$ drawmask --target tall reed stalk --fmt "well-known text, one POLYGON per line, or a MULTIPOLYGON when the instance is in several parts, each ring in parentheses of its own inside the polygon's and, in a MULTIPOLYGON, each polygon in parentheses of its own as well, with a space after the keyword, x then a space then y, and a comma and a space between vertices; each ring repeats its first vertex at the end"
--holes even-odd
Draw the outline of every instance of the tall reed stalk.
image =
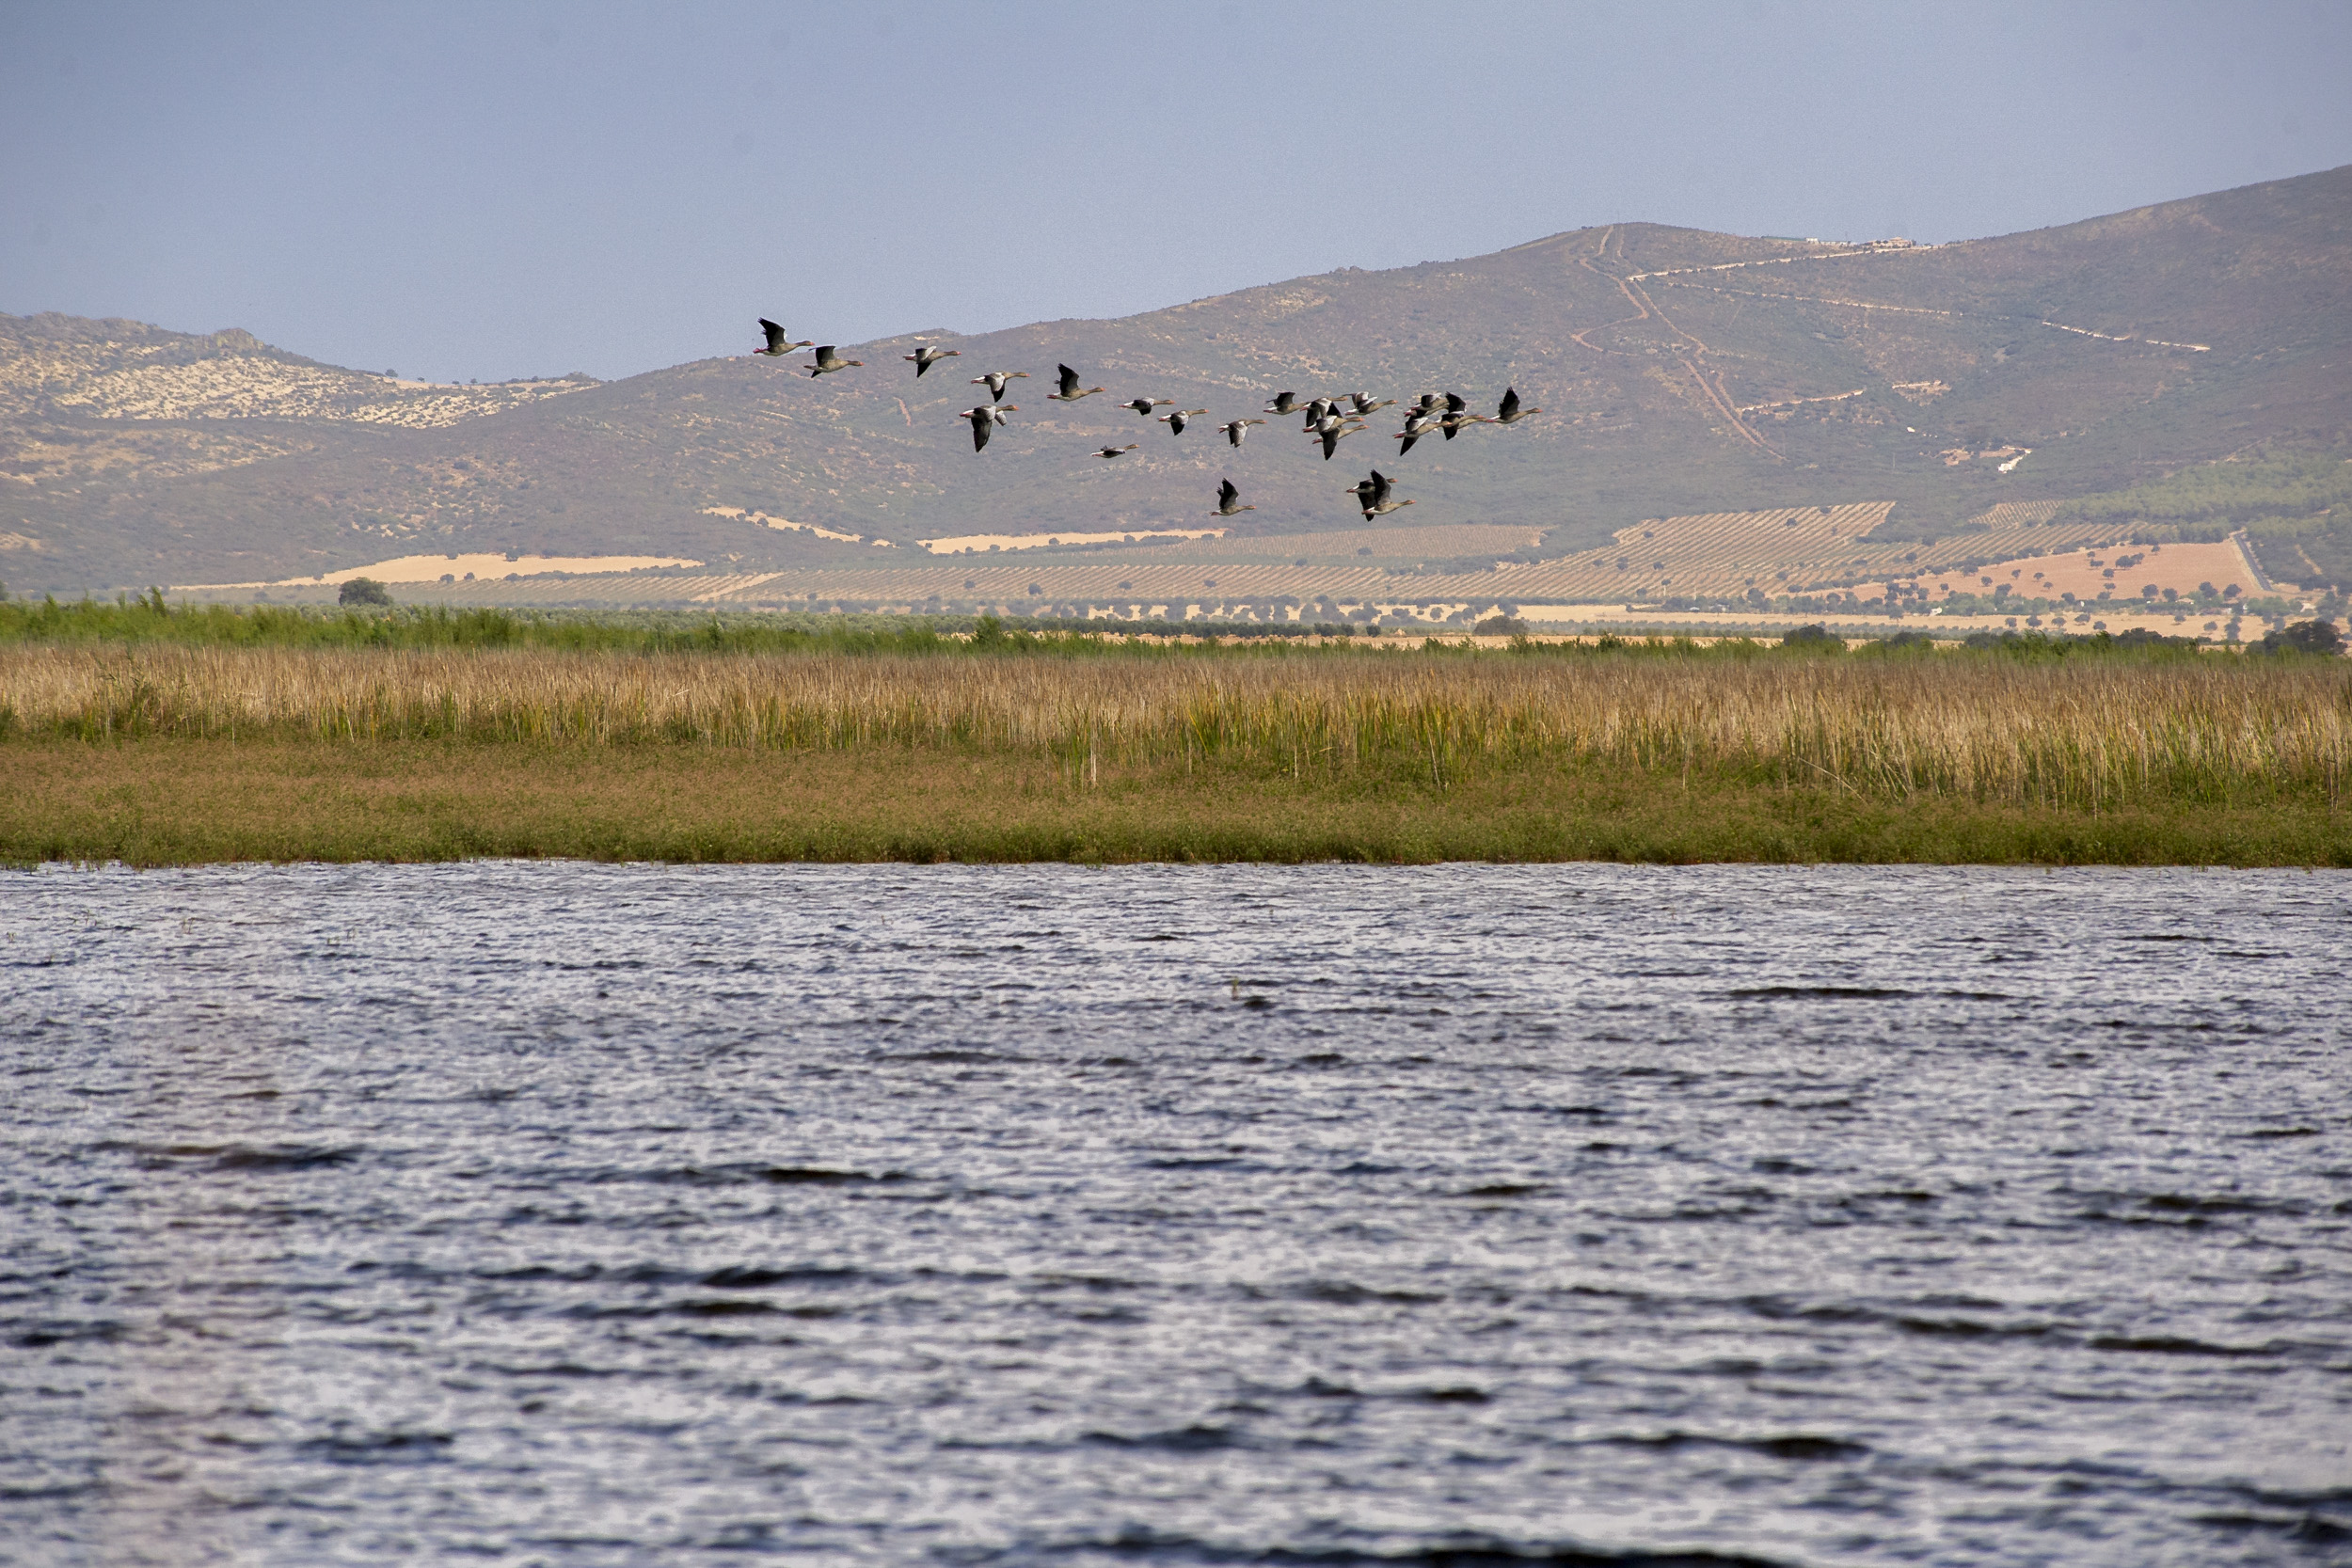
POLYGON ((1246 766, 1308 780, 1370 773, 1446 788, 1467 770, 1593 764, 1689 775, 1693 767, 1776 784, 1839 788, 1875 799, 1946 798, 2083 808, 2342 796, 2352 752, 2352 669, 2339 661, 1927 658, 1365 657, 1295 660, 1105 660, 1028 657, 945 658, 832 654, 709 656, 32 644, 0 649, 0 734, 103 740, 151 736, 386 742, 498 741, 560 746, 689 745, 786 750, 941 749, 1052 758, 1073 784, 1099 781, 1104 769, 1246 766))

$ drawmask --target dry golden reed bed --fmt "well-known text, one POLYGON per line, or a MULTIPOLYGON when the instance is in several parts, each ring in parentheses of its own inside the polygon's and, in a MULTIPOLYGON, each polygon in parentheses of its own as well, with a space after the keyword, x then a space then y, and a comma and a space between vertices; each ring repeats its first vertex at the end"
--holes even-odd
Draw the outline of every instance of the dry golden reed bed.
POLYGON ((2352 764, 2352 667, 2342 661, 2191 657, 1808 657, 1642 651, 1568 655, 1355 653, 1327 657, 1198 658, 1104 656, 640 655, 26 644, 0 649, 0 734, 27 738, 497 742, 555 748, 689 746, 746 751, 933 752, 1046 760, 1070 783, 1233 767, 1300 781, 1381 777, 1445 790, 1461 779, 1554 763, 1836 790, 1876 801, 1947 800, 2087 811, 2291 800, 2334 811, 2352 764))

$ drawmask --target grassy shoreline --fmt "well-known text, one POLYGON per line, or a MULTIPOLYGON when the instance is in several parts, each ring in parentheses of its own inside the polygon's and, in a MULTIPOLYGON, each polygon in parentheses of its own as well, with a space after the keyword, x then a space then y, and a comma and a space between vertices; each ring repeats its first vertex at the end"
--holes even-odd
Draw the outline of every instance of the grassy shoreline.
POLYGON ((920 638, 742 647, 290 646, 0 640, 0 858, 175 863, 247 860, 429 860, 498 855, 675 860, 1825 861, 2020 863, 2352 864, 2352 661, 2296 656, 2216 659, 2190 651, 2037 644, 1980 652, 1657 642, 1531 651, 1168 648, 1089 640, 951 643, 920 638))
POLYGON ((1311 862, 1565 861, 2065 864, 2352 865, 2352 815, 2313 800, 2091 809, 1946 800, 1880 800, 1828 784, 1765 784, 1718 771, 1583 763, 1484 770, 1438 785, 1404 776, 1296 779, 1251 766, 1108 768, 1076 781, 1052 759, 915 751, 769 752, 657 746, 553 748, 523 742, 389 743, 156 738, 103 743, 21 739, 0 750, 9 786, 0 797, 0 861, 108 862, 151 866, 251 862, 421 862, 496 857, 686 862, 1311 862))

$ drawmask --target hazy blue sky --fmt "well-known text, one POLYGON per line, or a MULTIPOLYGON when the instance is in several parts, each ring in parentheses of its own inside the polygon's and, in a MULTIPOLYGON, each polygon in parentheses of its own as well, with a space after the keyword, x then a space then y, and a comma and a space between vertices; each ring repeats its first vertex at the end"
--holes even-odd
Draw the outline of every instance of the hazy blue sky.
POLYGON ((2352 161, 2352 4, 1488 4, 1483 0, 782 6, 743 4, 0 4, 0 310, 132 316, 195 332, 233 325, 325 360, 458 380, 583 370, 608 377, 753 346, 759 313, 823 341, 1126 313, 1309 272, 1473 255, 1582 225, 1641 219, 1753 233, 1941 240, 2008 232, 2352 161))

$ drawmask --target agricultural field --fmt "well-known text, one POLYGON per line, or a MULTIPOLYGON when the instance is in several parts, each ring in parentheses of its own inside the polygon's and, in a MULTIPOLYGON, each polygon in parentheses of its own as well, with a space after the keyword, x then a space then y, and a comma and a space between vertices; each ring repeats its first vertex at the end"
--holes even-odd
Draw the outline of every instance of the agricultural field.
MULTIPOLYGON (((1913 580, 1931 594, 1982 592, 2005 584, 2024 597, 2058 598, 2070 594, 2088 603, 2108 594, 2122 600, 2147 597, 2146 590, 2191 597, 2208 583, 2215 593, 2227 594, 2233 586, 2241 595, 2255 594, 2265 587, 2241 546, 2234 539, 2220 542, 2094 547, 1986 563, 1973 574, 1950 572, 1924 573, 1913 580)), ((1867 583, 1854 590, 1860 599, 1881 596, 1886 584, 1867 583)))
POLYGON ((1997 509, 1974 520, 1978 526, 1928 544, 1867 541, 1886 521, 1892 503, 1714 514, 1655 520, 1618 531, 1613 547, 1580 553, 1570 561, 1531 566, 1502 565, 1516 597, 1542 596, 1563 602, 1704 597, 1741 598, 1752 589, 1770 596, 1859 585, 1877 578, 1915 577, 1997 555, 2013 559, 2078 546, 2125 531, 2118 522, 2043 525, 2027 520, 2055 509, 2056 503, 1997 509))
POLYGON ((650 569, 701 566, 701 562, 664 556, 531 557, 479 553, 405 556, 328 573, 316 578, 291 579, 277 582, 194 585, 183 591, 199 594, 230 590, 265 588, 332 587, 361 577, 391 586, 485 579, 519 581, 556 574, 606 576, 650 569))
POLYGON ((675 557, 545 559, 410 557, 266 588, 281 596, 359 574, 400 584, 406 602, 451 604, 712 606, 744 610, 868 605, 944 611, 1062 606, 1136 614, 1216 613, 1255 601, 1291 601, 1301 607, 1427 607, 1499 601, 1597 605, 1712 598, 1739 602, 1834 591, 1861 601, 1882 596, 1891 579, 1941 596, 2001 571, 2015 573, 2017 593, 2095 598, 2120 570, 2136 594, 2143 578, 2188 594, 2203 579, 2252 592, 2260 580, 2234 544, 2149 546, 2149 572, 2090 546, 2128 530, 2121 520, 2038 523, 2056 503, 2011 504, 1933 544, 1868 542, 1886 521, 1892 502, 1877 502, 1654 518, 1619 531, 1609 546, 1547 562, 1514 559, 1544 537, 1532 527, 1492 524, 1399 525, 1304 532, 1125 540, 932 558, 900 546, 874 550, 864 562, 762 571, 650 572, 628 567, 699 565, 675 557))
POLYGON ((1416 524, 1400 521, 1386 526, 1199 540, 1186 545, 1121 550, 1120 560, 1157 563, 1311 563, 1365 561, 1367 564, 1398 565, 1507 553, 1536 545, 1543 531, 1526 526, 1484 524, 1416 524))
POLYGON ((2067 503, 2058 500, 2044 499, 2032 501, 2005 501, 1993 506, 1974 520, 1995 531, 2039 526, 2048 523, 2067 503))
MULTIPOLYGON (((558 571, 528 576, 478 576, 473 581, 393 581, 389 584, 397 604, 460 609, 501 607, 544 609, 621 610, 688 609, 760 583, 770 573, 665 571, 572 573, 558 571)), ((230 604, 330 605, 338 601, 338 586, 307 579, 262 585, 228 585, 169 592, 172 602, 230 604)), ((496 563, 510 573, 517 568, 500 557, 496 563)))
POLYGON ((1140 541, 1184 540, 1221 537, 1229 531, 1222 529, 1184 529, 1164 528, 1113 532, 1084 533, 971 534, 916 540, 917 546, 935 556, 958 556, 1055 547, 1115 544, 1135 544, 1140 541))
POLYGON ((2203 638, 2219 649, 2230 616, 2225 612, 2143 609, 2136 599, 2131 604, 2101 603, 2060 616, 2037 617, 2039 627, 2027 627, 2025 613, 1965 613, 1937 610, 1931 617, 1865 610, 1773 611, 1663 610, 1646 606, 1515 604, 1517 615, 1536 636, 1688 634, 1776 639, 1802 626, 1825 623, 1850 638, 1880 637, 1902 631, 1925 632, 1940 640, 1961 639, 1977 632, 2043 630, 2079 635, 2103 631, 2116 635, 2137 630, 2168 637, 2203 638))

